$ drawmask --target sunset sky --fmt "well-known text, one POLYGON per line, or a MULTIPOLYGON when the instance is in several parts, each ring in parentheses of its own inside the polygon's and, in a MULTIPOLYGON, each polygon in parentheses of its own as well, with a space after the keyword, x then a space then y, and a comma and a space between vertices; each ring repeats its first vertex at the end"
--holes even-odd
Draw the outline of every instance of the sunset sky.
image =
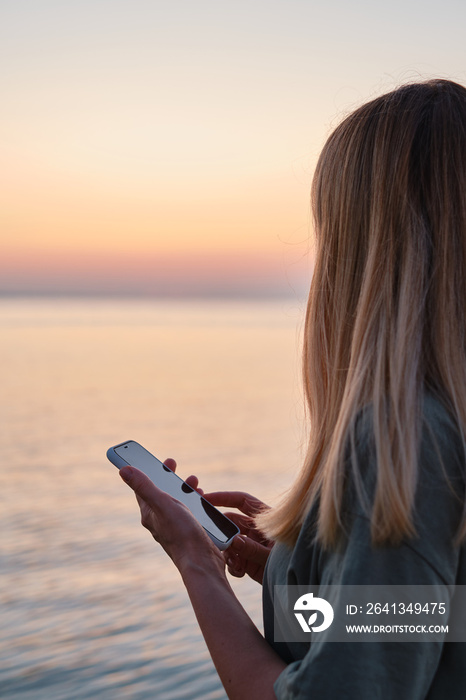
POLYGON ((0 3, 1 179, 0 236, 0 293, 139 293, 181 295, 274 295, 302 293, 309 274, 309 190, 315 161, 329 131, 351 108, 405 81, 442 75, 466 84, 466 4, 463 0, 378 2, 330 0, 326 3, 303 0, 171 1, 143 0, 11 0, 0 3))

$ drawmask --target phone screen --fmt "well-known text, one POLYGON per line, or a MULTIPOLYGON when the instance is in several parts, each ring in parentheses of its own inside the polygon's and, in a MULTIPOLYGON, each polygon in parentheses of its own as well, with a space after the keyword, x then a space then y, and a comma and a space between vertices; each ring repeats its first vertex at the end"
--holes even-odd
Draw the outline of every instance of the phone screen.
POLYGON ((147 475, 156 486, 186 505, 206 531, 223 543, 227 542, 239 532, 238 527, 159 460, 138 443, 134 441, 129 441, 113 448, 114 452, 127 464, 135 467, 147 475))

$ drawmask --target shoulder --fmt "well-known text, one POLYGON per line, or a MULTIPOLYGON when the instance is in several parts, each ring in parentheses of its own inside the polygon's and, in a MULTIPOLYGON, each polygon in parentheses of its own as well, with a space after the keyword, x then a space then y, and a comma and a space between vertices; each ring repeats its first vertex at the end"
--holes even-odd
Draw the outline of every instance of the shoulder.
MULTIPOLYGON (((418 481, 413 513, 416 535, 405 539, 399 546, 372 547, 370 515, 359 499, 349 478, 342 513, 345 535, 339 547, 334 550, 323 549, 315 539, 318 505, 314 505, 304 522, 294 548, 281 552, 284 566, 286 559, 287 583, 334 583, 379 584, 443 582, 450 584, 456 580, 461 549, 454 544, 463 511, 465 498, 465 458, 460 434, 449 412, 437 397, 426 393, 423 400, 421 439, 419 449, 418 481)), ((377 470, 371 407, 366 407, 358 417, 356 433, 356 452, 370 506, 377 470)))
POLYGON ((450 476, 464 477, 464 449, 459 430, 451 414, 440 400, 430 392, 425 392, 423 398, 421 445, 421 456, 427 457, 426 450, 431 452, 433 462, 441 458, 449 457, 449 463, 445 465, 450 476))
MULTIPOLYGON (((370 517, 365 506, 357 496, 356 489, 349 485, 343 517, 347 529, 343 554, 326 553, 324 559, 327 564, 354 562, 354 567, 361 575, 361 568, 366 568, 368 576, 374 581, 394 583, 402 579, 412 584, 430 581, 455 582, 460 551, 454 542, 462 517, 465 499, 465 458, 463 445, 459 431, 450 413, 438 398, 426 392, 423 397, 420 441, 418 457, 418 477, 413 512, 413 521, 416 532, 414 536, 403 540, 400 545, 374 548, 371 544, 370 517)), ((377 468, 372 420, 372 411, 369 406, 358 418, 356 437, 356 453, 363 478, 370 508, 377 475, 377 468)))
POLYGON ((419 456, 419 471, 414 510, 414 523, 418 535, 408 543, 414 550, 428 559, 432 566, 441 571, 447 569, 449 563, 456 559, 457 549, 454 544, 464 510, 465 494, 465 460, 464 447, 458 428, 450 414, 440 401, 431 394, 426 394, 424 398, 423 420, 419 456))
MULTIPOLYGON (((448 491, 451 495, 451 486, 462 501, 464 495, 465 471, 465 450, 458 427, 450 413, 440 399, 426 390, 422 398, 420 429, 420 440, 418 456, 418 490, 422 493, 424 487, 449 487, 448 491)), ((369 488, 374 487, 377 474, 376 454, 372 407, 370 405, 361 410, 355 422, 355 455, 363 477, 365 486, 369 488)), ((348 464, 351 458, 348 448, 347 456, 348 464)), ((351 471, 349 468, 346 475, 350 476, 351 471)))
POLYGON ((361 498, 352 480, 351 468, 348 464, 344 503, 341 515, 345 533, 340 546, 333 550, 325 550, 312 541, 315 534, 316 516, 315 509, 309 513, 297 541, 292 561, 309 560, 311 553, 314 566, 317 560, 317 579, 343 583, 407 583, 412 584, 442 581, 451 584, 456 580, 461 549, 454 542, 462 517, 465 499, 465 459, 462 441, 457 427, 449 412, 438 398, 427 393, 423 396, 422 424, 418 457, 418 480, 413 511, 413 518, 416 534, 396 546, 374 547, 371 541, 370 511, 377 474, 377 465, 371 406, 366 408, 358 416, 356 427, 356 454, 363 481, 365 503, 361 498))

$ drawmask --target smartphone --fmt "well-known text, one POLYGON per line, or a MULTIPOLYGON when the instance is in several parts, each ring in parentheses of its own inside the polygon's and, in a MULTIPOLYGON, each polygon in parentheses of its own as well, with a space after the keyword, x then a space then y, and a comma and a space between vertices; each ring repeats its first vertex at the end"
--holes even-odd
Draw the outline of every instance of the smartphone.
POLYGON ((206 531, 209 536, 220 550, 224 550, 228 548, 232 540, 239 532, 239 528, 228 518, 186 483, 170 469, 137 442, 130 440, 109 448, 107 452, 107 458, 119 469, 128 465, 133 466, 147 475, 156 486, 187 506, 191 512, 206 531))

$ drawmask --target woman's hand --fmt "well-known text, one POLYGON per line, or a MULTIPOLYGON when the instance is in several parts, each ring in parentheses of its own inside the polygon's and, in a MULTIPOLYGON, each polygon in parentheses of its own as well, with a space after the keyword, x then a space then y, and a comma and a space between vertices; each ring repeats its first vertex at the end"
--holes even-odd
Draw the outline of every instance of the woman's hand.
POLYGON ((265 565, 274 542, 269 541, 255 528, 253 516, 268 507, 258 499, 246 492, 214 492, 203 495, 212 505, 238 508, 242 513, 230 512, 224 513, 239 527, 241 534, 234 538, 230 546, 223 554, 229 573, 234 576, 241 577, 247 574, 257 582, 262 583, 265 565))
MULTIPOLYGON (((263 637, 237 599, 226 576, 223 556, 185 505, 159 489, 140 471, 132 467, 125 467, 120 470, 121 477, 135 492, 141 511, 142 523, 170 556, 180 571, 198 621, 216 668, 230 698, 275 698, 273 686, 278 676, 286 667, 285 663, 263 637)), ((247 573, 261 581, 264 564, 271 545, 263 540, 251 524, 251 516, 262 506, 261 502, 246 494, 234 492, 207 494, 212 504, 236 506, 243 514, 233 513, 229 514, 246 536, 244 552, 235 555, 247 573)), ((185 481, 202 494, 197 478, 192 476, 185 481)), ((165 465, 174 470, 176 463, 172 460, 166 460, 165 465)), ((236 568, 231 573, 242 576, 236 568)))
MULTIPOLYGON (((153 483, 144 473, 131 466, 120 469, 120 477, 134 490, 141 512, 141 524, 150 531, 155 540, 159 542, 181 572, 184 566, 197 565, 204 567, 212 566, 216 572, 225 575, 225 570, 223 558, 219 550, 213 543, 203 528, 185 505, 160 489, 156 487, 153 483)), ((202 490, 197 489, 198 481, 196 477, 192 476, 185 480, 192 488, 202 494, 202 490)), ((172 459, 168 459, 163 463, 173 471, 176 471, 176 462, 172 459)))

